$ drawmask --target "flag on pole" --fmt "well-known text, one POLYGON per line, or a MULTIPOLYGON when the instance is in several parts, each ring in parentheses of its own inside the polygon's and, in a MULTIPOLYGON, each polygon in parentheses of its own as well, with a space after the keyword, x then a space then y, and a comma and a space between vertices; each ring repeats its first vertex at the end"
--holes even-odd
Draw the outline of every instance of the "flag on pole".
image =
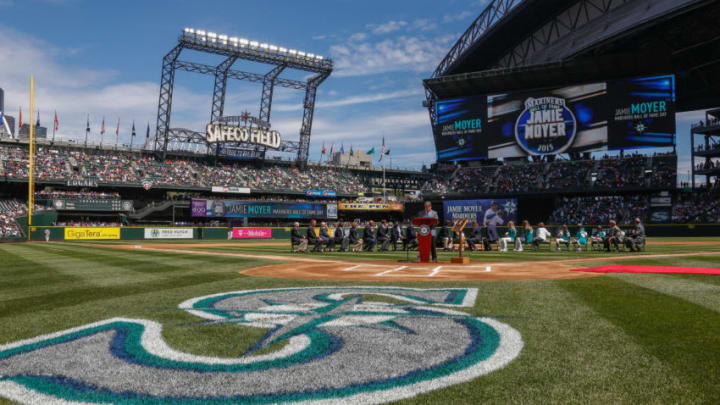
POLYGON ((120 119, 118 118, 116 129, 116 136, 120 136, 119 135, 120 119))
POLYGON ((344 155, 344 144, 341 144, 341 148, 340 151, 341 155, 344 155))
POLYGON ((375 153, 374 148, 373 146, 366 154, 369 155, 373 155, 375 153))
POLYGON ((89 133, 90 131, 89 118, 89 114, 87 118, 86 128, 86 132, 89 133))
POLYGON ((22 110, 20 106, 19 110, 18 121, 18 128, 21 128, 23 124, 22 123, 22 110))
POLYGON ((37 116, 36 125, 34 126, 39 127, 40 127, 40 123, 39 108, 37 111, 37 116))
POLYGON ((321 150, 321 155, 325 155, 326 153, 326 148, 325 143, 323 143, 322 152, 321 150))
POLYGON ((56 110, 55 112, 54 117, 54 131, 57 131, 59 128, 59 122, 56 110))
POLYGON ((149 139, 150 132, 150 128, 149 123, 148 121, 146 132, 146 139, 149 139))
POLYGON ((334 143, 332 144, 331 145, 329 156, 332 156, 334 148, 334 143))
POLYGON ((134 122, 133 120, 132 129, 131 137, 135 137, 136 135, 136 131, 134 122))
POLYGON ((353 146, 351 144, 350 155, 351 157, 354 156, 353 146))
POLYGON ((104 135, 105 131, 105 118, 103 117, 101 125, 101 132, 100 130, 101 135, 104 135))
POLYGON ((383 135, 382 142, 382 146, 381 153, 379 158, 379 162, 381 162, 382 161, 386 151, 386 148, 385 139, 383 135))

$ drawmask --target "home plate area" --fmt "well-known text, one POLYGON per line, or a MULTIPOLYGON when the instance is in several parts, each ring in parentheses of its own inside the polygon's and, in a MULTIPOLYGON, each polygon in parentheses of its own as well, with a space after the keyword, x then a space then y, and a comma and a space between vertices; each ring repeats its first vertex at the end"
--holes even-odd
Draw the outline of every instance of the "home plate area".
POLYGON ((526 262, 512 263, 473 263, 465 265, 460 265, 448 263, 419 263, 385 262, 365 263, 361 262, 323 261, 319 260, 315 262, 299 262, 287 264, 263 266, 241 271, 241 274, 253 276, 305 279, 377 281, 389 280, 398 281, 451 281, 474 280, 518 280, 541 279, 575 278, 592 276, 592 274, 568 271, 573 267, 566 263, 551 262, 539 263, 526 262))

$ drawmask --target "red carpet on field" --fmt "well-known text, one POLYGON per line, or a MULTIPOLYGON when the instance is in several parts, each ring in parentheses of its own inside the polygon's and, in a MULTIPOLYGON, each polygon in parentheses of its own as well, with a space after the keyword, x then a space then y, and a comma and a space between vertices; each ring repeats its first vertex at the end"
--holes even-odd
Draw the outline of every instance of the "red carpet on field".
POLYGON ((720 275, 720 268, 679 267, 675 266, 659 266, 637 265, 610 265, 604 266, 586 268, 572 269, 571 271, 591 272, 600 273, 656 273, 679 274, 703 274, 720 275))

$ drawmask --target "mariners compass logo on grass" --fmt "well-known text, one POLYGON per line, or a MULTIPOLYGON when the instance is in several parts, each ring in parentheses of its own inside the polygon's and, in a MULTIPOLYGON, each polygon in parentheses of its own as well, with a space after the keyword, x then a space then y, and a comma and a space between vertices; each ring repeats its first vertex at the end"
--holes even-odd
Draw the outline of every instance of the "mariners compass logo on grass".
POLYGON ((316 287, 308 288, 238 291, 195 298, 180 304, 180 308, 199 317, 203 323, 236 324, 268 329, 267 334, 242 356, 235 358, 217 358, 184 353, 167 345, 162 339, 161 324, 146 320, 115 318, 35 338, 0 346, 0 396, 24 403, 48 403, 66 401, 89 403, 296 403, 380 403, 404 398, 467 381, 501 368, 517 357, 523 345, 520 334, 508 325, 489 318, 477 318, 450 307, 472 307, 477 293, 476 289, 416 289, 389 287, 316 287), (390 297, 399 304, 367 301, 368 295, 390 297))

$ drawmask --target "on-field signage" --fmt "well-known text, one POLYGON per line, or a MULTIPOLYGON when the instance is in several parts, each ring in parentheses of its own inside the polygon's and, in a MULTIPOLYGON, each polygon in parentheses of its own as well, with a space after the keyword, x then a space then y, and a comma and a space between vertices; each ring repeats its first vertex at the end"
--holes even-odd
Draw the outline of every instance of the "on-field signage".
POLYGON ((272 228, 233 228, 232 233, 232 239, 267 239, 272 238, 272 228))
POLYGON ((144 239, 193 239, 193 228, 144 228, 144 239))
POLYGON ((542 97, 540 98, 529 98, 524 101, 525 108, 519 116, 515 125, 515 135, 518 145, 530 155, 548 155, 562 153, 571 146, 575 138, 577 130, 577 124, 574 114, 566 105, 565 99, 557 97, 542 97))
POLYGON ((206 127, 206 142, 211 143, 236 142, 244 142, 269 147, 275 149, 279 149, 281 142, 281 136, 279 132, 275 130, 269 130, 261 128, 251 128, 243 126, 238 126, 215 123, 209 123, 206 127))
POLYGON ((66 227, 64 230, 64 240, 116 240, 120 239, 120 228, 116 227, 66 227))
POLYGON ((375 404, 395 401, 469 381, 504 367, 518 356, 524 345, 519 332, 506 324, 488 317, 476 317, 455 309, 473 307, 478 289, 454 288, 423 289, 394 287, 309 287, 227 292, 190 299, 180 304, 178 308, 201 319, 197 324, 213 324, 243 335, 243 327, 268 329, 267 333, 242 356, 224 358, 187 353, 165 343, 160 323, 142 319, 114 318, 0 346, 0 397, 23 403, 232 403, 332 403, 375 404), (363 302, 362 295, 382 295, 406 304, 363 302), (282 348, 264 352, 273 346, 282 348))

